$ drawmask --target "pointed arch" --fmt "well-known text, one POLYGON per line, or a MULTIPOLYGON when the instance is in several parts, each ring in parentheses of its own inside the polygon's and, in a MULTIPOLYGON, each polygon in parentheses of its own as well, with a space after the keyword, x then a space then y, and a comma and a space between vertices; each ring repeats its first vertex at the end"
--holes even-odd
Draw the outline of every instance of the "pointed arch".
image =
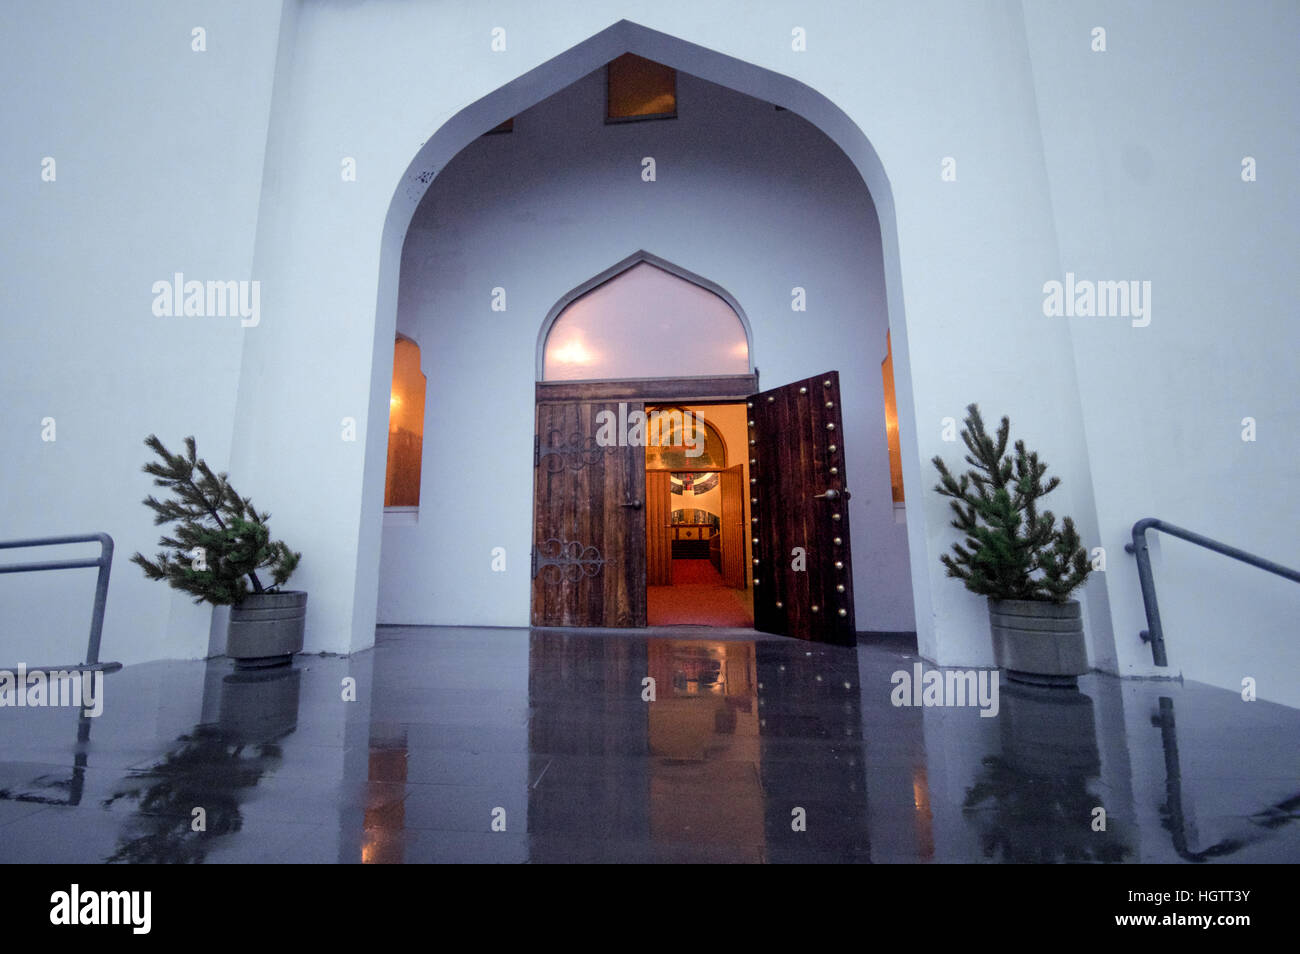
MULTIPOLYGON (((377 289, 370 417, 379 418, 387 400, 386 388, 374 385, 384 367, 395 327, 402 246, 413 215, 432 182, 458 152, 479 136, 628 52, 792 111, 813 124, 841 149, 860 174, 876 210, 880 232, 885 298, 894 359, 903 477, 907 486, 921 486, 921 462, 910 363, 909 329, 905 313, 898 226, 893 191, 880 156, 861 127, 829 97, 798 79, 622 18, 472 102, 446 120, 426 139, 396 182, 382 228, 377 289)), ((372 646, 377 601, 380 524, 361 515, 353 606, 353 647, 372 646)), ((913 601, 920 646, 933 647, 935 632, 929 540, 930 514, 918 507, 906 520, 913 601)), ((376 509, 382 497, 384 454, 382 437, 370 436, 367 443, 362 507, 376 509)), ((541 375, 539 343, 537 377, 541 375)))
POLYGON ((538 333, 536 374, 539 381, 619 379, 663 376, 663 354, 645 346, 647 335, 692 336, 699 345, 698 362, 681 365, 681 376, 716 374, 748 374, 753 372, 753 339, 750 324, 738 301, 720 285, 641 249, 564 294, 549 311, 538 333), (653 316, 654 329, 648 328, 646 318, 653 316))

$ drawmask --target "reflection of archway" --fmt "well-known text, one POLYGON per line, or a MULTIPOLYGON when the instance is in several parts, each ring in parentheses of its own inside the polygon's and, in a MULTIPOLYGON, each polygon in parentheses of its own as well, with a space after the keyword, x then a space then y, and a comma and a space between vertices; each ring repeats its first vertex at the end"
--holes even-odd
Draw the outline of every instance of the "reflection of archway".
MULTIPOLYGON (((783 106, 810 121, 843 151, 862 177, 879 218, 886 303, 896 366, 899 426, 905 483, 920 486, 920 473, 898 250, 898 235, 891 188, 878 155, 860 128, 836 105, 819 92, 794 79, 627 21, 620 21, 464 108, 435 132, 423 145, 397 186, 386 217, 381 250, 375 332, 375 354, 385 352, 396 327, 396 308, 402 244, 415 209, 435 175, 463 148, 487 130, 567 86, 626 52, 631 52, 724 87, 783 106)), ((921 507, 907 521, 916 620, 921 629, 931 627, 926 515, 921 507)), ((379 523, 362 519, 357 566, 357 605, 376 606, 379 523)), ((365 507, 378 511, 384 453, 382 439, 369 429, 365 469, 365 507)), ((379 419, 386 393, 371 386, 370 420, 379 419)), ((699 394, 655 394, 655 400, 698 400, 706 397, 699 394)))

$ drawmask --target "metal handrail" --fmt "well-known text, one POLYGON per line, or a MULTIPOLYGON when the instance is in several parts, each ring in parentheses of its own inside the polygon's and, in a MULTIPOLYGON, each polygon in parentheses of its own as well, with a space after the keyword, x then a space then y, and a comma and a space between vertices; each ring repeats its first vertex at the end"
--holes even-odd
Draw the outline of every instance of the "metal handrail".
POLYGON ((1133 524, 1131 543, 1125 545, 1125 551, 1136 556, 1139 579, 1149 629, 1140 632, 1142 640, 1151 644, 1154 664, 1161 667, 1168 665, 1146 534, 1147 529, 1163 532, 1295 582, 1300 583, 1300 571, 1293 569, 1155 518, 1144 518, 1133 524))
POLYGON ((103 532, 97 533, 7 541, 0 541, 0 549, 9 549, 91 542, 101 543, 99 557, 0 565, 0 574, 64 569, 98 567, 98 574, 85 663, 79 667, 26 667, 27 672, 74 669, 114 671, 121 668, 121 663, 99 663, 99 656, 103 621, 114 547, 111 536, 103 532))

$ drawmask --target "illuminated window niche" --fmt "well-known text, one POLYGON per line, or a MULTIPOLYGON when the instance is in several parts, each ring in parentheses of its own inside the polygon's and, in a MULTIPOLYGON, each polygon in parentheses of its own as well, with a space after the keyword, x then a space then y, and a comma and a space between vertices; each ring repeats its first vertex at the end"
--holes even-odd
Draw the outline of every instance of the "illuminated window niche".
POLYGON ((628 52, 610 62, 607 68, 607 122, 623 122, 652 119, 676 118, 676 70, 628 52))
POLYGON ((387 466, 385 486, 385 508, 416 509, 419 504, 426 379, 420 368, 420 350, 416 342, 400 336, 396 339, 391 396, 387 466))
POLYGON ((887 353, 882 363, 885 415, 889 457, 892 498, 896 507, 904 504, 904 490, 902 472, 894 373, 890 335, 887 330, 887 353))

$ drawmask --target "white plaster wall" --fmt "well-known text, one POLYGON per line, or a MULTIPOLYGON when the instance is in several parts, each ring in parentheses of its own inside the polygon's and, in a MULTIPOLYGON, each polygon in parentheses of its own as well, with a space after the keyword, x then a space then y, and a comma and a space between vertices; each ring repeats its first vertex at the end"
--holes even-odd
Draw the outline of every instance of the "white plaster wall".
MULTIPOLYGON (((1136 636, 1146 625, 1134 562, 1123 550, 1135 520, 1151 515, 1292 567, 1300 567, 1294 512, 1300 486, 1300 365, 1294 296, 1296 248, 1300 248, 1300 191, 1291 167, 1300 148, 1300 130, 1294 120, 1300 8, 1289 2, 1257 2, 1233 9, 1209 2, 1088 6, 1053 2, 1025 4, 1061 254, 1057 279, 1068 269, 1080 277, 1152 281, 1151 324, 1142 328, 1122 319, 1067 319, 1075 350, 1114 616, 1120 672, 1152 673, 1150 651, 1136 636), (1108 52, 1091 52, 1090 30, 1106 27, 1108 52), (1257 159, 1257 182, 1240 178, 1245 155, 1257 159), (1257 441, 1241 440, 1244 417, 1256 418, 1257 441)), ((1300 706, 1300 640, 1296 640, 1300 586, 1173 538, 1162 537, 1153 562, 1171 673, 1239 690, 1245 677, 1255 678, 1263 698, 1300 706)))
MULTIPOLYGON (((858 622, 862 630, 914 629, 905 528, 893 522, 880 370, 887 322, 878 224, 860 176, 840 150, 800 116, 684 74, 679 76, 677 120, 605 125, 605 76, 601 69, 516 118, 513 133, 477 139, 438 175, 410 227, 403 255, 397 329, 420 344, 428 381, 421 500, 450 500, 474 473, 477 493, 455 506, 425 508, 418 525, 385 527, 379 619, 384 622, 527 625, 533 489, 534 367, 538 332, 551 307, 569 290, 641 248, 721 285, 742 305, 752 327, 754 361, 764 389, 833 369, 840 370, 853 540, 858 622), (791 288, 807 289, 808 311, 791 310, 791 288), (657 181, 641 180, 641 159, 655 157, 657 181), (506 548, 507 572, 493 572, 491 550, 506 548), (491 311, 492 289, 505 288, 507 311, 491 311)), ((671 349, 663 350, 660 373, 673 374, 671 349)))
MULTIPOLYGON (((210 612, 160 584, 150 582, 126 560, 137 550, 153 554, 159 533, 141 499, 154 489, 140 469, 150 454, 141 442, 152 431, 177 450, 190 433, 209 462, 224 469, 229 461, 243 329, 237 318, 154 317, 152 284, 182 271, 188 280, 249 279, 278 24, 278 6, 251 0, 215 5, 189 2, 137 5, 61 2, 4 5, 0 15, 4 148, 0 150, 0 276, 6 314, 0 324, 0 540, 106 530, 117 542, 100 656, 125 662, 207 655, 210 612), (207 52, 191 50, 191 29, 207 29, 207 52), (56 180, 41 181, 42 158, 55 158, 56 180), (55 441, 42 441, 42 418, 55 418, 55 441)), ((77 570, 0 576, 0 664, 64 664, 84 658, 96 572, 77 570)), ((48 560, 98 552, 94 544, 74 548, 0 551, 2 563, 48 560)), ((274 511, 274 496, 241 479, 235 486, 274 511)))
MULTIPOLYGON (((1296 186, 1282 171, 1295 150, 1293 63, 1297 56, 1294 6, 1262 2, 1222 14, 1212 4, 892 3, 686 2, 428 4, 382 1, 117 7, 65 2, 3 10, 3 276, 10 316, 0 331, 5 447, 0 459, 4 537, 102 527, 117 536, 120 550, 105 632, 106 655, 129 660, 206 652, 205 614, 126 568, 125 554, 151 546, 139 441, 151 429, 175 442, 191 431, 274 516, 275 531, 305 552, 296 584, 311 591, 307 649, 356 650, 374 641, 388 379, 398 304, 398 278, 407 221, 431 177, 483 130, 555 92, 630 46, 697 76, 781 102, 817 123, 865 175, 881 221, 884 276, 896 357, 916 626, 923 655, 953 665, 991 662, 983 603, 943 576, 937 558, 952 543, 944 501, 912 490, 933 485, 930 456, 959 450, 939 439, 940 421, 977 399, 991 417, 1004 413, 1066 481, 1052 503, 1109 550, 1110 569, 1089 583, 1084 601, 1095 663, 1135 674, 1147 671, 1136 588, 1121 548, 1131 521, 1152 512, 1285 562, 1296 562, 1288 514, 1297 475, 1290 256, 1296 240, 1296 186), (1154 281, 1154 322, 1146 330, 1043 319, 1041 284, 1067 271, 1154 281), (152 319, 149 284, 178 270, 205 278, 247 278, 264 281, 259 332, 152 319), (1087 55, 1089 29, 1104 21, 1111 41, 1105 60, 1087 55), (1260 182, 1234 179, 1246 154, 1260 159, 1260 182), (58 184, 40 183, 41 156, 60 158, 58 184), (209 52, 190 52, 189 29, 204 20, 209 52), (38 441, 43 416, 59 420, 56 444, 38 441), (1259 441, 1239 442, 1241 417, 1259 421, 1259 441), (939 180, 941 157, 958 158, 958 182, 939 180), (356 417, 360 440, 341 440, 341 418, 356 417), (340 180, 343 157, 357 158, 358 181, 340 180), (792 27, 807 31, 807 51, 790 49, 792 27), (506 51, 489 47, 496 26, 507 28, 506 51)), ((1295 702, 1294 584, 1231 570, 1166 544, 1163 593, 1173 671, 1232 686, 1258 671, 1262 696, 1295 702)), ((46 650, 79 656, 84 615, 55 575, 0 580, 1 647, 21 661, 46 650)), ((526 403, 512 384, 481 403, 517 409, 526 403)), ((531 382, 532 368, 507 355, 502 380, 531 382)), ((765 383, 780 380, 783 358, 760 358, 765 383)), ((621 247, 577 271, 587 275, 627 252, 621 247)), ((484 594, 522 613, 523 602, 504 590, 484 594)), ((879 353, 860 358, 877 386, 879 353)), ((793 283, 773 274, 771 302, 793 283)), ((530 426, 498 437, 523 445, 530 426)))

